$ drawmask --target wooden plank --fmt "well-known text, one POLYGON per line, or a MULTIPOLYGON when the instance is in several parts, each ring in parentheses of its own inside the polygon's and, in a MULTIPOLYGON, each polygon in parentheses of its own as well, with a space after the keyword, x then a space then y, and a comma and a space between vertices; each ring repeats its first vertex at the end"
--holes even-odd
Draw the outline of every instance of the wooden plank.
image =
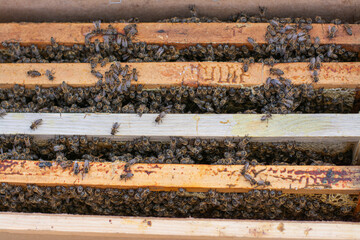
MULTIPOLYGON (((164 63, 132 63, 127 65, 137 69, 138 75, 138 82, 133 81, 133 84, 142 84, 146 88, 168 87, 185 85, 192 86, 216 86, 235 87, 237 88, 254 86, 264 84, 270 75, 269 67, 259 63, 249 65, 249 72, 243 72, 242 67, 243 63, 218 62, 168 62, 164 63)), ((41 63, 33 64, 16 63, 12 64, 0 64, 0 88, 11 87, 15 84, 25 85, 30 88, 36 85, 41 85, 45 87, 51 87, 58 86, 64 81, 70 85, 76 87, 94 85, 98 79, 90 73, 90 64, 84 63, 41 63), (33 78, 27 75, 27 71, 35 69, 43 74, 49 69, 55 72, 53 81, 49 81, 45 74, 39 77, 33 78)), ((323 63, 319 75, 319 82, 314 84, 315 88, 323 87, 326 88, 353 88, 360 87, 360 82, 358 78, 360 74, 360 62, 353 62, 351 63, 323 63)), ((308 63, 283 63, 281 64, 276 64, 276 68, 284 70, 284 77, 291 79, 294 84, 312 83, 312 71, 309 71, 308 63)), ((109 63, 107 67, 97 69, 103 73, 109 68, 109 63)))
POLYGON ((355 216, 359 222, 360 220, 360 193, 358 197, 358 202, 356 208, 355 209, 355 213, 354 211, 355 216))
POLYGON ((353 106, 353 111, 351 112, 360 112, 360 88, 356 88, 355 91, 355 100, 353 106))
MULTIPOLYGON (((247 39, 251 37, 256 40, 258 44, 263 44, 267 43, 265 36, 269 23, 176 23, 137 23, 138 34, 134 38, 133 42, 145 42, 151 44, 166 44, 181 47, 198 44, 206 45, 209 44, 224 44, 245 45, 250 46, 247 39)), ((0 42, 9 40, 20 42, 25 45, 35 44, 40 46, 49 45, 51 37, 54 37, 59 44, 69 45, 85 43, 85 35, 94 29, 93 23, 2 23, 0 27, 2 34, 0 36, 0 42)), ((338 30, 335 38, 331 39, 327 37, 328 33, 328 27, 334 25, 330 24, 313 24, 313 29, 308 32, 314 38, 318 36, 321 44, 330 44, 335 43, 354 50, 358 50, 360 45, 360 39, 357 37, 360 33, 360 24, 351 24, 353 35, 348 35, 342 25, 337 26, 338 30)), ((123 32, 123 28, 128 24, 124 23, 114 23, 111 25, 119 31, 117 32, 123 32)), ((102 26, 107 27, 109 23, 103 23, 102 26)))
POLYGON ((254 176, 256 181, 262 180, 270 182, 270 186, 259 186, 250 184, 241 173, 244 165, 205 165, 171 164, 136 164, 130 167, 134 176, 126 180, 120 179, 120 175, 124 173, 124 163, 116 162, 90 162, 90 171, 85 175, 83 171, 83 162, 79 162, 80 173, 75 175, 72 167, 65 169, 55 163, 51 167, 39 168, 39 161, 13 160, 3 160, 0 164, 0 182, 20 185, 33 184, 44 186, 54 186, 58 185, 69 186, 86 186, 102 188, 148 188, 155 191, 170 191, 182 188, 192 192, 205 192, 211 189, 221 192, 247 192, 253 188, 279 190, 285 193, 348 194, 360 194, 360 167, 356 166, 259 166, 251 167, 248 171, 249 175, 254 176))
POLYGON ((269 121, 261 121, 262 114, 168 114, 163 118, 161 123, 157 124, 155 120, 158 114, 144 114, 140 117, 136 114, 131 114, 67 113, 63 114, 57 113, 8 113, 0 122, 0 134, 27 134, 46 139, 59 135, 85 135, 95 137, 107 137, 116 140, 131 140, 138 137, 147 136, 154 140, 169 140, 169 136, 192 138, 211 138, 222 139, 227 137, 236 138, 249 135, 253 141, 293 141, 316 142, 355 142, 360 138, 360 114, 274 114, 269 121), (118 122, 121 126, 115 136, 110 135, 111 129, 114 122, 118 122), (30 129, 31 122, 42 118, 42 124, 35 130, 30 129))
POLYGON ((231 0, 212 1, 204 0, 186 0, 182 1, 174 0, 161 1, 155 0, 134 0, 130 1, 110 0, 87 0, 85 5, 82 1, 63 0, 61 3, 56 0, 40 1, 35 1, 29 6, 27 0, 18 0, 15 2, 9 2, 0 8, 0 22, 19 22, 23 21, 32 22, 42 22, 46 21, 51 22, 76 21, 85 22, 96 19, 105 19, 111 21, 117 21, 121 18, 128 19, 134 17, 139 17, 141 21, 157 21, 161 19, 175 17, 190 17, 189 5, 195 4, 198 11, 199 16, 207 16, 227 20, 230 15, 234 14, 238 14, 240 10, 248 15, 258 15, 259 11, 258 7, 262 6, 267 8, 266 17, 310 17, 321 16, 327 19, 332 19, 339 18, 341 12, 341 19, 349 22, 360 19, 360 14, 358 10, 359 2, 355 0, 347 1, 345 5, 341 0, 326 1, 326 8, 323 1, 303 0, 292 1, 284 0, 257 0, 256 3, 252 3, 247 0, 239 0, 235 1, 231 0), (146 5, 146 8, 138 7, 146 5))
POLYGON ((129 217, 107 216, 94 216, 55 214, 35 214, 13 213, 0 213, 0 238, 7 239, 1 237, 7 234, 26 234, 29 240, 43 240, 50 236, 54 237, 50 239, 58 239, 60 235, 70 240, 81 239, 97 239, 94 237, 117 239, 227 239, 310 239, 322 240, 358 239, 360 232, 360 223, 348 222, 325 222, 299 221, 239 220, 175 218, 129 217))
POLYGON ((353 151, 353 156, 352 165, 360 165, 360 141, 356 144, 355 145, 353 151))

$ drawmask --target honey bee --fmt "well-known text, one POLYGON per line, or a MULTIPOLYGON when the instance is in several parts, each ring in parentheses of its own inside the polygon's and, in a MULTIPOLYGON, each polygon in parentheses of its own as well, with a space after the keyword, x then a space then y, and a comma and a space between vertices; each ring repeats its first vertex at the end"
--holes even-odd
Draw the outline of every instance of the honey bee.
POLYGON ((84 165, 84 173, 88 173, 90 169, 90 165, 89 160, 85 160, 84 165))
POLYGON ((314 48, 317 48, 315 49, 319 48, 320 44, 320 38, 318 37, 317 36, 314 40, 314 48))
POLYGON ((115 122, 112 127, 111 131, 111 135, 115 135, 118 131, 118 129, 120 126, 121 125, 117 122, 115 122))
POLYGON ((128 64, 127 66, 126 64, 125 67, 123 67, 121 72, 120 73, 121 76, 124 77, 128 74, 129 68, 128 64))
POLYGON ((28 76, 33 77, 37 77, 41 76, 41 73, 36 70, 29 70, 27 73, 28 76))
POLYGON ((125 33, 128 38, 130 38, 136 34, 137 34, 137 31, 136 24, 129 24, 131 25, 127 25, 124 29, 125 33))
POLYGON ((52 36, 50 40, 52 48, 57 49, 59 46, 56 42, 54 38, 52 36))
POLYGON ((274 68, 270 68, 270 74, 276 75, 280 76, 284 74, 284 72, 280 69, 274 68))
POLYGON ((324 23, 325 21, 319 16, 315 16, 315 19, 314 19, 316 23, 324 23))
POLYGON ((266 114, 261 117, 261 121, 267 121, 268 123, 269 119, 273 118, 272 117, 272 114, 270 113, 268 113, 266 114))
POLYGON ((130 160, 130 161, 125 164, 124 168, 126 172, 129 172, 130 171, 130 167, 135 164, 141 161, 141 158, 140 157, 136 157, 130 160))
POLYGON ((134 81, 136 81, 137 83, 138 79, 138 74, 136 68, 133 68, 132 73, 134 81))
POLYGON ((260 17, 264 18, 265 17, 267 8, 265 7, 259 6, 260 17))
POLYGON ((162 111, 155 119, 155 123, 160 124, 162 122, 164 117, 166 116, 166 112, 164 111, 162 111))
POLYGON ((0 118, 4 118, 7 114, 5 109, 0 109, 0 118))
POLYGON ((137 112, 139 116, 140 118, 144 112, 148 112, 148 109, 145 104, 141 104, 137 109, 137 112))
POLYGON ((73 173, 76 175, 80 172, 79 165, 78 161, 75 161, 73 167, 73 173))
POLYGON ((155 57, 158 59, 160 59, 165 50, 164 49, 163 47, 160 47, 155 54, 155 57))
POLYGON ((270 21, 269 19, 269 23, 274 27, 279 27, 279 22, 275 20, 271 19, 270 21))
POLYGON ((257 182, 250 174, 246 173, 243 174, 243 175, 246 180, 250 182, 251 185, 256 185, 257 183, 257 182))
POLYGON ((40 159, 39 166, 40 168, 44 168, 49 167, 49 169, 52 165, 52 163, 48 161, 45 161, 40 159))
POLYGON ((120 175, 120 180, 125 180, 126 181, 130 179, 134 176, 134 174, 130 172, 126 172, 128 173, 124 173, 120 175))
POLYGON ((91 70, 91 73, 96 77, 99 79, 103 79, 103 76, 99 71, 91 70))
POLYGON ((224 145, 229 148, 235 148, 236 145, 231 139, 227 138, 224 140, 224 145))
POLYGON ((256 184, 256 185, 261 186, 269 186, 272 184, 268 181, 264 180, 258 180, 256 184))
POLYGON ((256 47, 258 47, 258 45, 254 39, 250 37, 247 38, 249 39, 247 39, 250 44, 255 48, 256 47))
POLYGON ((244 59, 243 62, 243 71, 246 72, 248 71, 249 66, 250 62, 249 59, 244 59))
POLYGON ((197 15, 197 11, 195 7, 196 6, 192 4, 192 5, 189 6, 189 10, 190 10, 191 17, 195 17, 196 19, 197 15))
POLYGON ((344 206, 340 208, 340 212, 345 215, 351 213, 352 209, 353 211, 352 207, 348 206, 344 206))
POLYGON ((343 25, 345 30, 346 31, 348 35, 352 35, 352 29, 350 25, 346 23, 346 24, 343 25))
POLYGON ((51 82, 52 81, 54 80, 54 75, 53 77, 54 73, 51 69, 51 72, 50 70, 46 70, 45 74, 51 82))
POLYGON ((315 68, 316 60, 315 56, 314 58, 313 56, 310 60, 309 69, 312 70, 315 68))
POLYGON ((26 147, 29 148, 31 146, 30 137, 29 136, 25 136, 24 141, 26 147))
POLYGON ((328 29, 328 38, 332 39, 333 38, 334 38, 337 31, 337 30, 336 26, 331 26, 333 27, 329 26, 328 29))
POLYGON ((93 57, 90 61, 90 63, 91 69, 97 68, 96 67, 97 65, 99 60, 94 58, 93 57))
POLYGON ((101 31, 101 26, 100 28, 101 24, 101 20, 97 20, 99 21, 93 21, 94 26, 95 28, 94 32, 96 33, 100 33, 101 31))
POLYGON ((65 145, 55 145, 53 148, 54 151, 56 152, 65 150, 65 145))
POLYGON ((246 161, 242 170, 241 171, 242 176, 243 175, 248 172, 248 171, 250 167, 250 165, 248 161, 246 161))
POLYGON ((340 25, 341 24, 341 20, 339 19, 335 19, 330 22, 333 23, 337 25, 340 25))
POLYGON ((321 65, 321 60, 320 56, 317 56, 316 58, 315 67, 316 69, 320 69, 321 65))
POLYGON ((34 130, 38 128, 42 123, 43 120, 42 119, 38 119, 33 122, 32 123, 30 127, 30 129, 34 130))
POLYGON ((312 74, 313 81, 316 83, 319 81, 318 73, 317 70, 314 70, 312 74))
MULTIPOLYGON (((103 67, 109 62, 109 58, 105 58, 101 60, 101 62, 100 66, 103 67)), ((105 39, 105 36, 104 37, 105 39)))

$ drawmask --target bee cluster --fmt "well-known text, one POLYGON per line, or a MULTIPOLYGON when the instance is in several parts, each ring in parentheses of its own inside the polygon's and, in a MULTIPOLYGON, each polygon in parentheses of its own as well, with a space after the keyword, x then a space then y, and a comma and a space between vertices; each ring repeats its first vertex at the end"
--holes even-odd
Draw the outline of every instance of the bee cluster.
POLYGON ((353 212, 356 199, 352 199, 342 206, 323 200, 324 196, 328 200, 329 194, 321 197, 312 195, 286 194, 277 191, 267 190, 252 190, 246 193, 220 193, 213 190, 206 192, 188 192, 184 189, 168 192, 155 192, 145 188, 123 190, 119 189, 104 189, 76 186, 66 187, 62 186, 50 187, 42 187, 34 185, 19 186, 2 183, 0 187, 0 211, 58 213, 105 215, 138 216, 169 217, 223 218, 236 219, 313 220, 335 220, 350 221, 354 220, 353 212))
POLYGON ((68 86, 65 82, 58 87, 48 88, 37 86, 33 89, 29 89, 22 86, 16 85, 12 88, 0 89, 0 110, 8 112, 73 113, 92 113, 96 112, 113 113, 136 113, 140 115, 144 113, 160 113, 164 111, 168 113, 284 113, 347 113, 351 112, 354 99, 354 94, 345 95, 346 91, 342 91, 342 94, 326 94, 330 90, 314 89, 310 84, 293 85, 289 79, 280 78, 268 78, 266 85, 240 89, 220 87, 209 87, 201 86, 196 88, 184 86, 180 87, 163 88, 159 90, 144 90, 142 85, 131 85, 129 80, 134 78, 134 70, 129 70, 126 76, 121 79, 115 74, 109 77, 111 70, 105 74, 105 80, 99 80, 97 84, 91 87, 80 87, 76 88, 68 86))
POLYGON ((129 165, 137 163, 157 163, 180 164, 222 164, 229 165, 233 164, 268 165, 350 165, 352 157, 351 149, 333 154, 325 148, 320 152, 315 152, 314 150, 302 149, 300 144, 295 142, 275 143, 264 143, 250 142, 248 137, 242 139, 236 142, 232 139, 219 140, 211 139, 199 139, 171 138, 170 142, 157 142, 152 141, 147 137, 142 137, 132 141, 120 142, 112 140, 108 138, 88 138, 85 136, 70 136, 72 137, 58 136, 45 142, 34 141, 33 138, 27 135, 13 135, 11 136, 0 136, 0 160, 6 159, 19 160, 37 160, 41 159, 51 161, 55 161, 65 168, 72 167, 73 161, 86 161, 97 162, 108 161, 113 162, 117 161, 129 163, 129 165))
MULTIPOLYGON (((203 22, 203 23, 222 22, 219 19, 215 17, 211 17, 203 16, 200 17, 196 8, 195 5, 189 5, 190 15, 190 17, 186 18, 173 17, 173 18, 159 20, 158 22, 167 23, 198 23, 203 22)), ((234 15, 228 18, 230 22, 236 22, 234 15)))
MULTIPOLYGON (((244 12, 240 11, 239 13, 231 15, 225 20, 220 20, 216 17, 200 16, 197 10, 195 5, 189 5, 189 9, 190 17, 186 18, 182 18, 176 17, 165 19, 160 20, 157 22, 174 23, 197 23, 201 22, 205 23, 217 22, 221 22, 252 23, 267 23, 270 19, 266 15, 267 8, 265 7, 259 6, 259 14, 253 15, 249 15, 244 12)), ((306 18, 296 17, 298 18, 289 17, 277 18, 279 17, 271 18, 282 23, 302 23, 306 22, 311 23, 317 23, 321 24, 329 22, 335 24, 342 24, 346 23, 339 19, 335 19, 328 21, 317 15, 314 19, 310 18, 306 18)), ((138 18, 133 19, 129 19, 129 22, 139 22, 138 18)), ((355 24, 359 24, 360 21, 356 21, 355 24)), ((126 22, 125 20, 121 20, 121 22, 126 22)))
MULTIPOLYGON (((313 44, 309 44, 304 49, 304 45, 294 45, 295 49, 291 48, 282 49, 281 51, 286 51, 283 57, 277 56, 279 49, 274 48, 274 44, 266 44, 260 45, 256 52, 251 48, 245 45, 241 46, 230 45, 226 44, 222 45, 211 45, 203 46, 198 44, 181 49, 171 45, 155 45, 142 42, 133 43, 129 42, 127 47, 120 46, 115 42, 109 42, 107 47, 103 42, 97 40, 86 45, 80 45, 66 46, 57 44, 58 47, 48 46, 46 48, 38 50, 39 55, 35 55, 27 46, 22 46, 18 43, 3 43, 4 49, 0 49, 0 63, 76 63, 83 62, 88 63, 93 59, 98 59, 99 62, 111 62, 115 61, 126 62, 177 62, 200 61, 243 62, 248 60, 268 64, 276 63, 309 62, 310 58, 316 56, 316 53, 323 57, 323 62, 355 62, 359 60, 356 53, 345 49, 341 45, 331 44, 322 45, 316 48, 313 44), (301 55, 296 55, 301 51, 301 55)), ((34 44, 33 48, 38 48, 34 44)))

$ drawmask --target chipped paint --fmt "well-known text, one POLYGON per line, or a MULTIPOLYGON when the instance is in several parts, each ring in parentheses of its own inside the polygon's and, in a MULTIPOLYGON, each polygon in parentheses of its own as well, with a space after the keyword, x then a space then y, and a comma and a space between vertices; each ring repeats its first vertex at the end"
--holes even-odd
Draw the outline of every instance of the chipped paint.
MULTIPOLYGON (((221 166, 211 165, 188 165, 166 164, 136 164, 131 167, 135 177, 128 181, 121 181, 119 177, 123 170, 124 164, 119 162, 111 163, 106 162, 102 163, 91 163, 91 170, 84 178, 80 175, 74 175, 71 168, 63 169, 59 166, 55 164, 52 168, 40 169, 37 162, 22 160, 5 160, 0 162, 0 179, 4 182, 24 184, 31 183, 45 185, 49 184, 52 185, 61 183, 65 185, 76 185, 80 184, 86 186, 109 187, 125 188, 138 187, 148 187, 152 190, 157 189, 168 191, 181 186, 191 191, 206 191, 209 189, 215 189, 220 192, 246 192, 252 187, 244 178, 241 174, 242 165, 225 165, 221 166)), ((360 170, 353 166, 255 166, 251 174, 257 174, 257 180, 261 179, 265 179, 271 183, 271 186, 259 186, 258 189, 277 189, 286 192, 313 193, 317 191, 320 193, 360 193, 360 187, 359 181, 360 177, 360 170), (326 178, 326 183, 322 182, 326 178)), ((83 166, 84 162, 79 162, 80 166, 83 166)))
POLYGON ((230 123, 230 120, 226 120, 228 121, 220 121, 221 124, 226 124, 230 123))
POLYGON ((199 125, 200 117, 199 115, 195 115, 194 117, 193 115, 193 118, 196 122, 196 134, 199 135, 198 129, 199 125))

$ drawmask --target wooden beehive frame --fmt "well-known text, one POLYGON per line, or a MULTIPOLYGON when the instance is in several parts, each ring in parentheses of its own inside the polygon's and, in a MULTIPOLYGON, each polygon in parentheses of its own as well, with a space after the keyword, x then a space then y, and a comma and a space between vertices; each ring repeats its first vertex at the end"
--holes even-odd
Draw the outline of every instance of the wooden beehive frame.
POLYGON ((339 18, 339 13, 341 13, 341 19, 350 22, 356 21, 360 16, 358 9, 358 2, 354 1, 346 4, 342 1, 328 1, 325 6, 323 1, 303 0, 294 1, 290 2, 286 0, 259 0, 254 4, 250 4, 248 0, 239 0, 235 1, 229 0, 216 1, 198 0, 194 1, 188 0, 184 1, 172 0, 165 1, 151 0, 138 0, 132 1, 110 0, 87 0, 86 5, 82 2, 74 1, 65 1, 59 2, 55 0, 33 2, 30 6, 26 0, 19 0, 15 2, 9 2, 0 9, 0 22, 61 22, 66 21, 77 22, 92 21, 95 19, 102 19, 110 21, 133 18, 134 16, 139 17, 141 21, 148 21, 155 22, 162 19, 175 17, 190 17, 189 4, 195 4, 199 17, 203 16, 216 17, 222 20, 227 20, 229 16, 242 12, 248 15, 259 15, 259 6, 267 7, 266 17, 270 18, 275 17, 311 17, 320 16, 326 19, 332 19, 339 18))
MULTIPOLYGON (((357 142, 360 137, 358 130, 359 116, 338 114, 320 115, 274 116, 271 121, 262 123, 259 115, 168 115, 162 124, 157 127, 154 123, 155 115, 150 115, 112 114, 105 117, 101 114, 9 114, 1 121, 0 134, 30 133, 37 138, 46 138, 59 134, 69 135, 78 134, 89 135, 89 128, 96 121, 106 122, 92 135, 120 139, 130 139, 142 135, 146 135, 159 140, 169 138, 169 128, 173 131, 176 124, 186 123, 191 125, 193 134, 186 135, 181 127, 178 130, 179 136, 192 137, 240 137, 248 134, 258 141, 282 141, 286 140, 309 141, 334 141, 357 142), (115 136, 111 136, 109 127, 114 121, 136 122, 135 126, 123 129, 115 136), (72 125, 77 122, 83 127, 59 133, 58 123, 72 125), (35 132, 28 131, 31 120, 43 118, 44 124, 35 132), (280 127, 291 122, 300 124, 291 132, 282 132, 280 127), (147 134, 131 134, 130 131, 146 125, 147 134), (215 135, 209 135, 204 129, 210 124, 216 127, 215 135), (250 126, 243 129, 243 125, 250 126)), ((129 218, 81 217, 84 222, 98 226, 116 223, 112 228, 104 228, 92 231, 83 229, 74 223, 65 228, 62 221, 79 221, 76 216, 67 216, 32 214, 0 213, 0 236, 9 232, 28 234, 36 228, 38 233, 63 234, 74 232, 79 235, 96 234, 108 234, 112 236, 128 237, 133 236, 186 237, 191 236, 208 238, 224 235, 230 237, 267 237, 289 239, 300 236, 308 239, 317 238, 321 235, 326 239, 333 237, 334 224, 342 227, 337 230, 345 238, 356 236, 360 224, 353 223, 313 223, 277 221, 175 220, 151 218, 129 218), (159 230, 164 222, 168 225, 183 225, 181 232, 170 233, 159 230), (41 227, 28 227, 34 217, 40 219, 39 224, 56 221, 58 225, 41 227), (201 228, 207 226, 209 230, 198 235, 189 230, 190 226, 201 228), (243 223, 251 227, 243 233, 239 228, 243 223), (130 230, 115 230, 117 225, 130 230), (279 225, 283 224, 285 231, 280 230, 279 225), (213 232, 221 227, 222 232, 213 232), (14 227, 14 221, 21 223, 14 227)), ((240 174, 241 166, 176 165, 140 164, 133 166, 136 175, 129 181, 121 181, 118 177, 124 164, 120 163, 91 163, 91 172, 86 175, 75 175, 70 171, 59 171, 59 165, 40 170, 37 162, 4 160, 1 164, 7 169, 0 173, 0 181, 22 185, 30 183, 53 186, 59 184, 103 187, 130 188, 151 186, 152 190, 175 190, 182 187, 190 191, 206 191, 210 189, 227 192, 243 192, 253 188, 240 174), (22 171, 25 165, 28 171, 22 171)), ((193 86, 203 85, 237 87, 250 87, 263 84, 269 75, 269 67, 261 64, 252 64, 247 72, 242 72, 242 63, 228 63, 193 62, 189 63, 132 63, 127 65, 137 68, 140 80, 134 84, 140 84, 149 89, 184 85, 193 86)), ((264 36, 267 24, 214 23, 206 24, 172 24, 144 23, 136 25, 139 32, 134 42, 142 41, 155 44, 169 44, 181 47, 197 44, 225 44, 248 45, 247 37, 252 37, 260 44, 266 43, 264 36)), ((256 166, 252 171, 265 170, 259 174, 257 178, 275 179, 269 188, 291 193, 335 193, 356 194, 360 192, 360 171, 358 166, 341 167, 315 166, 256 166), (289 185, 288 178, 296 182, 289 185)), ((57 86, 64 81, 73 86, 91 86, 98 80, 90 74, 90 64, 0 64, 0 87, 10 87, 17 84, 32 88, 38 85, 46 87, 57 86), (32 68, 44 73, 48 69, 56 71, 55 80, 51 82, 44 76, 37 78, 29 78, 25 73, 32 68)), ((50 43, 50 37, 54 37, 61 45, 84 44, 84 36, 93 29, 93 24, 61 23, 22 24, 0 24, 3 33, 0 37, 0 41, 18 41, 25 45, 35 44, 41 47, 50 43)), ((356 63, 323 63, 320 73, 320 81, 313 87, 357 89, 360 85, 359 79, 360 65, 356 63)), ((348 49, 359 51, 360 40, 357 36, 360 32, 360 25, 353 25, 353 36, 346 35, 342 25, 338 26, 339 31, 337 37, 332 40, 326 37, 328 24, 313 24, 312 36, 319 36, 322 44, 341 44, 348 49)), ((276 64, 276 68, 284 69, 285 77, 292 79, 294 84, 311 83, 311 74, 306 63, 276 64)), ((354 144, 354 163, 358 163, 358 144, 354 144)), ((126 24, 113 24, 120 32, 126 24)), ((107 66, 99 70, 105 71, 107 66)))
MULTIPOLYGON (((265 83, 267 78, 271 76, 269 71, 270 67, 259 63, 251 64, 247 72, 242 69, 243 63, 221 62, 152 62, 150 63, 127 63, 129 67, 136 68, 139 73, 137 82, 133 82, 134 85, 142 84, 146 89, 155 89, 161 87, 182 86, 217 86, 232 87, 236 88, 257 86, 265 83)), ((47 87, 59 86, 63 82, 75 87, 93 86, 98 80, 95 76, 90 73, 90 65, 86 63, 35 63, 31 64, 13 63, 0 64, 0 87, 11 87, 16 84, 25 85, 25 87, 32 88, 36 85, 47 87), (44 75, 36 78, 32 78, 26 74, 30 70, 36 70, 44 75), (44 74, 47 70, 51 70, 55 72, 53 81, 49 81, 44 74)), ((360 87, 358 77, 360 74, 360 63, 356 62, 343 62, 339 63, 322 63, 321 71, 319 69, 319 82, 314 84, 314 88, 342 88, 355 89, 360 87)), ((312 77, 312 71, 309 70, 308 63, 280 63, 275 66, 284 71, 284 77, 291 79, 293 84, 297 85, 313 82, 312 77)), ((96 68, 102 73, 108 70, 110 63, 105 66, 96 68)))
POLYGON ((262 114, 167 114, 162 120, 161 124, 157 124, 155 120, 158 114, 144 114, 140 116, 136 114, 76 113, 8 113, 1 121, 0 130, 1 134, 27 134, 32 135, 39 139, 46 139, 53 138, 58 135, 84 135, 90 137, 103 137, 115 140, 131 140, 144 136, 150 137, 152 141, 169 141, 171 137, 200 138, 208 139, 212 138, 219 139, 232 138, 236 140, 247 135, 251 137, 251 141, 272 142, 290 141, 305 142, 350 142, 355 143, 360 137, 360 131, 357 127, 360 120, 360 114, 289 114, 285 115, 279 114, 273 114, 270 121, 261 121, 262 114), (41 118, 43 120, 41 126, 34 130, 30 129, 31 122, 41 118), (121 125, 115 135, 110 135, 112 126, 116 121, 121 125))
POLYGON ((58 240, 66 238, 69 239, 84 239, 95 240, 100 238, 108 240, 123 239, 210 239, 281 239, 285 240, 289 239, 315 239, 319 240, 342 239, 357 239, 360 234, 359 223, 331 222, 291 221, 272 221, 201 219, 156 218, 146 217, 142 218, 134 217, 97 216, 45 214, 2 213, 0 216, 0 237, 4 237, 4 239, 24 237, 29 240, 44 239, 48 240, 53 239, 58 240))
MULTIPOLYGON (((133 42, 145 42, 149 44, 169 45, 173 45, 179 48, 192 45, 200 44, 204 45, 211 44, 216 44, 244 45, 251 46, 248 40, 248 36, 252 38, 259 44, 267 44, 265 37, 268 24, 263 23, 176 23, 137 23, 138 34, 134 37, 133 42)), ((49 45, 51 37, 55 38, 58 43, 66 45, 81 44, 85 44, 85 35, 94 29, 94 25, 91 23, 8 23, 4 24, 0 24, 0 28, 5 33, 0 36, 0 41, 18 41, 25 45, 35 44, 39 46, 49 45)), ((318 36, 321 44, 340 44, 347 49, 358 51, 360 44, 360 40, 357 36, 360 31, 360 27, 358 24, 350 25, 352 27, 353 35, 348 35, 342 25, 336 26, 338 30, 335 39, 328 38, 328 27, 334 26, 334 24, 312 24, 313 29, 308 32, 313 37, 318 36)), ((111 24, 120 34, 127 24, 123 23, 115 23, 111 24)), ((107 27, 107 23, 102 24, 107 27)))
POLYGON ((172 191, 183 188, 190 192, 206 192, 212 189, 221 192, 247 192, 252 189, 267 189, 278 190, 284 193, 309 194, 357 194, 360 190, 360 171, 358 166, 258 166, 250 168, 248 172, 252 175, 257 175, 255 180, 265 180, 270 182, 271 186, 252 186, 241 173, 244 165, 208 165, 166 164, 136 164, 130 168, 134 175, 131 179, 124 181, 119 177, 124 171, 125 163, 90 163, 90 172, 86 174, 83 171, 84 162, 79 162, 80 174, 75 175, 72 168, 64 169, 59 165, 54 164, 52 167, 40 168, 38 161, 11 160, 5 160, 0 164, 3 170, 0 174, 0 181, 17 185, 34 184, 42 186, 85 186, 101 188, 116 188, 120 189, 141 188, 148 188, 153 191, 172 191))

